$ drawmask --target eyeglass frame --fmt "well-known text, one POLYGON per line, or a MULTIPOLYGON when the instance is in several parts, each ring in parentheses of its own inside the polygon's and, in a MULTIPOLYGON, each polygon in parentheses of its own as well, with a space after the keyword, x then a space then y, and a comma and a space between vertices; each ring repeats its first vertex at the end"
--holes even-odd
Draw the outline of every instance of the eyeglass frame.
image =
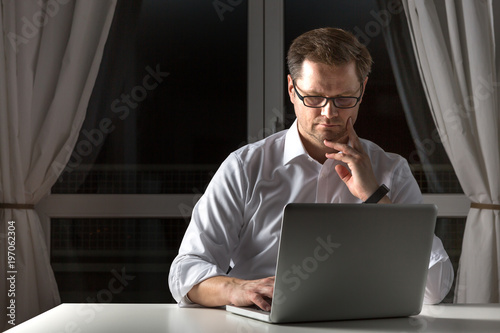
POLYGON ((297 95, 299 99, 303 102, 304 106, 311 108, 321 108, 325 107, 328 103, 329 100, 332 100, 333 104, 336 108, 343 109, 350 109, 356 107, 360 101, 363 95, 363 83, 360 83, 360 88, 361 92, 359 97, 351 96, 328 97, 317 95, 312 95, 302 96, 298 91, 296 87, 295 80, 292 80, 292 84, 297 95), (307 97, 318 97, 323 98, 325 99, 325 103, 321 106, 312 106, 306 105, 305 101, 303 100, 307 97), (337 106, 335 102, 336 98, 352 98, 356 99, 356 103, 352 106, 346 107, 337 106))

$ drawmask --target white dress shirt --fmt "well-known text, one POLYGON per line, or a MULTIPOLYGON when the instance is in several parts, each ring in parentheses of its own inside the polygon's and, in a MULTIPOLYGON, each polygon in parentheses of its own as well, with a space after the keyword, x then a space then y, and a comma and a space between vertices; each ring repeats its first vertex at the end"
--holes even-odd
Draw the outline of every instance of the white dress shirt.
MULTIPOLYGON (((354 197, 333 168, 340 162, 329 159, 322 165, 308 155, 301 141, 296 120, 289 130, 282 131, 257 142, 245 146, 230 154, 221 165, 193 210, 192 216, 178 253, 171 266, 169 277, 169 286, 173 296, 180 305, 187 305, 191 303, 186 295, 193 286, 211 277, 225 275, 249 280, 273 276, 275 272, 283 206, 291 202, 318 203, 361 203, 360 199, 354 197)), ((405 159, 398 155, 384 152, 380 147, 369 141, 361 139, 362 146, 369 155, 377 181, 390 189, 388 196, 393 203, 422 203, 422 195, 405 159)), ((435 235, 429 268, 429 274, 424 303, 439 303, 448 292, 453 281, 453 269, 440 240, 435 235)))

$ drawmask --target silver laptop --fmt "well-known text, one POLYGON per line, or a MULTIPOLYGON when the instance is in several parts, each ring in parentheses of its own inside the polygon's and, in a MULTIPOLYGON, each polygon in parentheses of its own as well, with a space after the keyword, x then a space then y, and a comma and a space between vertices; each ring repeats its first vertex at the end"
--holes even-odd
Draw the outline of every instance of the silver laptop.
POLYGON ((275 323, 398 317, 416 315, 421 311, 438 207, 427 204, 406 205, 398 204, 302 204, 294 203, 287 205, 284 209, 276 272, 275 286, 270 312, 251 307, 225 306, 228 311, 264 321, 275 323))

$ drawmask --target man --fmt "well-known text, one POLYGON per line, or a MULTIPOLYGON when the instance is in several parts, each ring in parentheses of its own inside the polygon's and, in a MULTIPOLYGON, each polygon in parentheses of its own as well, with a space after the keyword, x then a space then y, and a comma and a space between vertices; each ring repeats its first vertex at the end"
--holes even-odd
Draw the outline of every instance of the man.
MULTIPOLYGON (((367 83, 372 61, 369 51, 351 34, 340 29, 322 28, 305 33, 294 40, 288 53, 288 91, 297 118, 289 130, 280 132, 233 152, 222 164, 193 211, 191 222, 170 271, 169 284, 171 292, 180 305, 197 304, 210 307, 231 304, 239 306, 256 305, 265 310, 270 310, 280 230, 280 224, 283 207, 290 202, 362 203, 368 200, 380 203, 421 203, 422 195, 405 159, 397 155, 386 153, 374 143, 359 138, 353 128, 367 83), (385 194, 383 184, 391 190, 385 194)), ((453 269, 440 240, 435 236, 425 296, 425 303, 439 303, 448 292, 453 280, 453 269)))

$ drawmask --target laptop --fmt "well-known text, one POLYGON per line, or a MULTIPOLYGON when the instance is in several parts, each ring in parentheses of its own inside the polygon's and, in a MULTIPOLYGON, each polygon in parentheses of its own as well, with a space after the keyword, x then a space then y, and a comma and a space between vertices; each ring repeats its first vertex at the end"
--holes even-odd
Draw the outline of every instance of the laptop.
POLYGON ((339 320, 402 317, 420 314, 422 306, 438 208, 431 204, 320 204, 290 203, 284 208, 277 262, 274 292, 270 311, 266 312, 255 307, 226 306, 226 310, 237 314, 272 323, 306 322, 339 320))

